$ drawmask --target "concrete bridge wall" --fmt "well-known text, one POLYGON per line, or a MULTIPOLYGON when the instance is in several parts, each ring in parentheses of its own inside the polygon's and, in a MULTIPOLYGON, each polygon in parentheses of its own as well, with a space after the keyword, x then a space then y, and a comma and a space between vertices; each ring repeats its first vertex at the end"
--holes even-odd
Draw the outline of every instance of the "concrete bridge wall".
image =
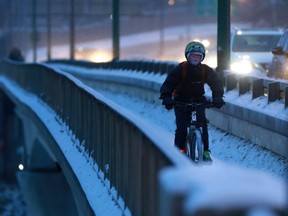
POLYGON ((10 181, 18 182, 23 193, 26 202, 29 215, 51 215, 55 216, 70 215, 94 215, 83 191, 79 184, 79 182, 62 152, 56 142, 33 110, 23 104, 7 89, 0 84, 0 138, 1 142, 0 155, 0 176, 10 181), (19 163, 24 166, 24 171, 18 168, 19 163))

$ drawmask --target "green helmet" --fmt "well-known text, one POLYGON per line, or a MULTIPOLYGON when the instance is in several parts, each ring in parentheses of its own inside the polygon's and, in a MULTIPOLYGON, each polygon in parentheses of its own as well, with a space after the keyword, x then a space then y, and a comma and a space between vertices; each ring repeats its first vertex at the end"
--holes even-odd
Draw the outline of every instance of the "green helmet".
POLYGON ((195 53, 201 53, 203 57, 202 58, 201 63, 204 60, 206 51, 205 47, 202 43, 195 41, 191 41, 193 42, 190 42, 186 45, 185 50, 185 56, 188 61, 188 54, 192 52, 195 53))

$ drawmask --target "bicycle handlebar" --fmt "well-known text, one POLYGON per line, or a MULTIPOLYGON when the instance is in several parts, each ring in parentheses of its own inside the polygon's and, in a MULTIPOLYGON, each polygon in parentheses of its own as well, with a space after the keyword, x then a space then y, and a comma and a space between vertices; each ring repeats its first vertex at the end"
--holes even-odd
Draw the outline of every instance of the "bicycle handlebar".
POLYGON ((182 106, 191 107, 193 109, 194 109, 199 106, 203 106, 203 104, 205 108, 211 108, 215 107, 212 101, 210 100, 203 102, 189 102, 191 103, 182 102, 176 101, 178 102, 174 102, 174 106, 178 105, 182 106))

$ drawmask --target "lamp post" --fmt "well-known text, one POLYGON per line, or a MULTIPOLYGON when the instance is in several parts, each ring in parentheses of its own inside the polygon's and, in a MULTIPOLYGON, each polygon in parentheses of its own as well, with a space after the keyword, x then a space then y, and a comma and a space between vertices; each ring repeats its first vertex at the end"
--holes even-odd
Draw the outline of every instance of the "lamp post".
POLYGON ((230 20, 230 0, 218 0, 218 12, 217 39, 217 67, 216 71, 217 71, 221 79, 224 81, 224 70, 226 70, 230 68, 230 20))
POLYGON ((159 53, 158 57, 161 59, 163 58, 164 48, 164 8, 165 4, 164 1, 166 0, 160 0, 160 29, 159 27, 160 31, 159 33, 160 33, 159 37, 160 41, 159 46, 159 53))
POLYGON ((51 0, 48 0, 47 3, 47 59, 50 60, 51 60, 51 0))
POLYGON ((70 60, 74 60, 75 44, 75 27, 74 10, 75 10, 74 3, 75 3, 74 0, 70 0, 70 60))
POLYGON ((32 5, 32 36, 31 40, 32 39, 33 55, 33 62, 36 62, 37 60, 37 48, 38 36, 36 20, 36 0, 33 0, 32 5))
POLYGON ((120 58, 119 39, 119 4, 119 0, 113 0, 112 7, 112 36, 113 54, 113 60, 116 60, 120 58))

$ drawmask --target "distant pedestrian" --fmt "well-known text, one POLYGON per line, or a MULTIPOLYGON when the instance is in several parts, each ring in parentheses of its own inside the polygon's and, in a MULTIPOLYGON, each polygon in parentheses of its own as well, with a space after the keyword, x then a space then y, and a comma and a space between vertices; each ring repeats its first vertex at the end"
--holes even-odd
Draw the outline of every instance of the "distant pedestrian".
POLYGON ((12 49, 10 53, 8 58, 11 60, 16 61, 24 62, 24 58, 22 54, 20 49, 16 47, 12 49))

